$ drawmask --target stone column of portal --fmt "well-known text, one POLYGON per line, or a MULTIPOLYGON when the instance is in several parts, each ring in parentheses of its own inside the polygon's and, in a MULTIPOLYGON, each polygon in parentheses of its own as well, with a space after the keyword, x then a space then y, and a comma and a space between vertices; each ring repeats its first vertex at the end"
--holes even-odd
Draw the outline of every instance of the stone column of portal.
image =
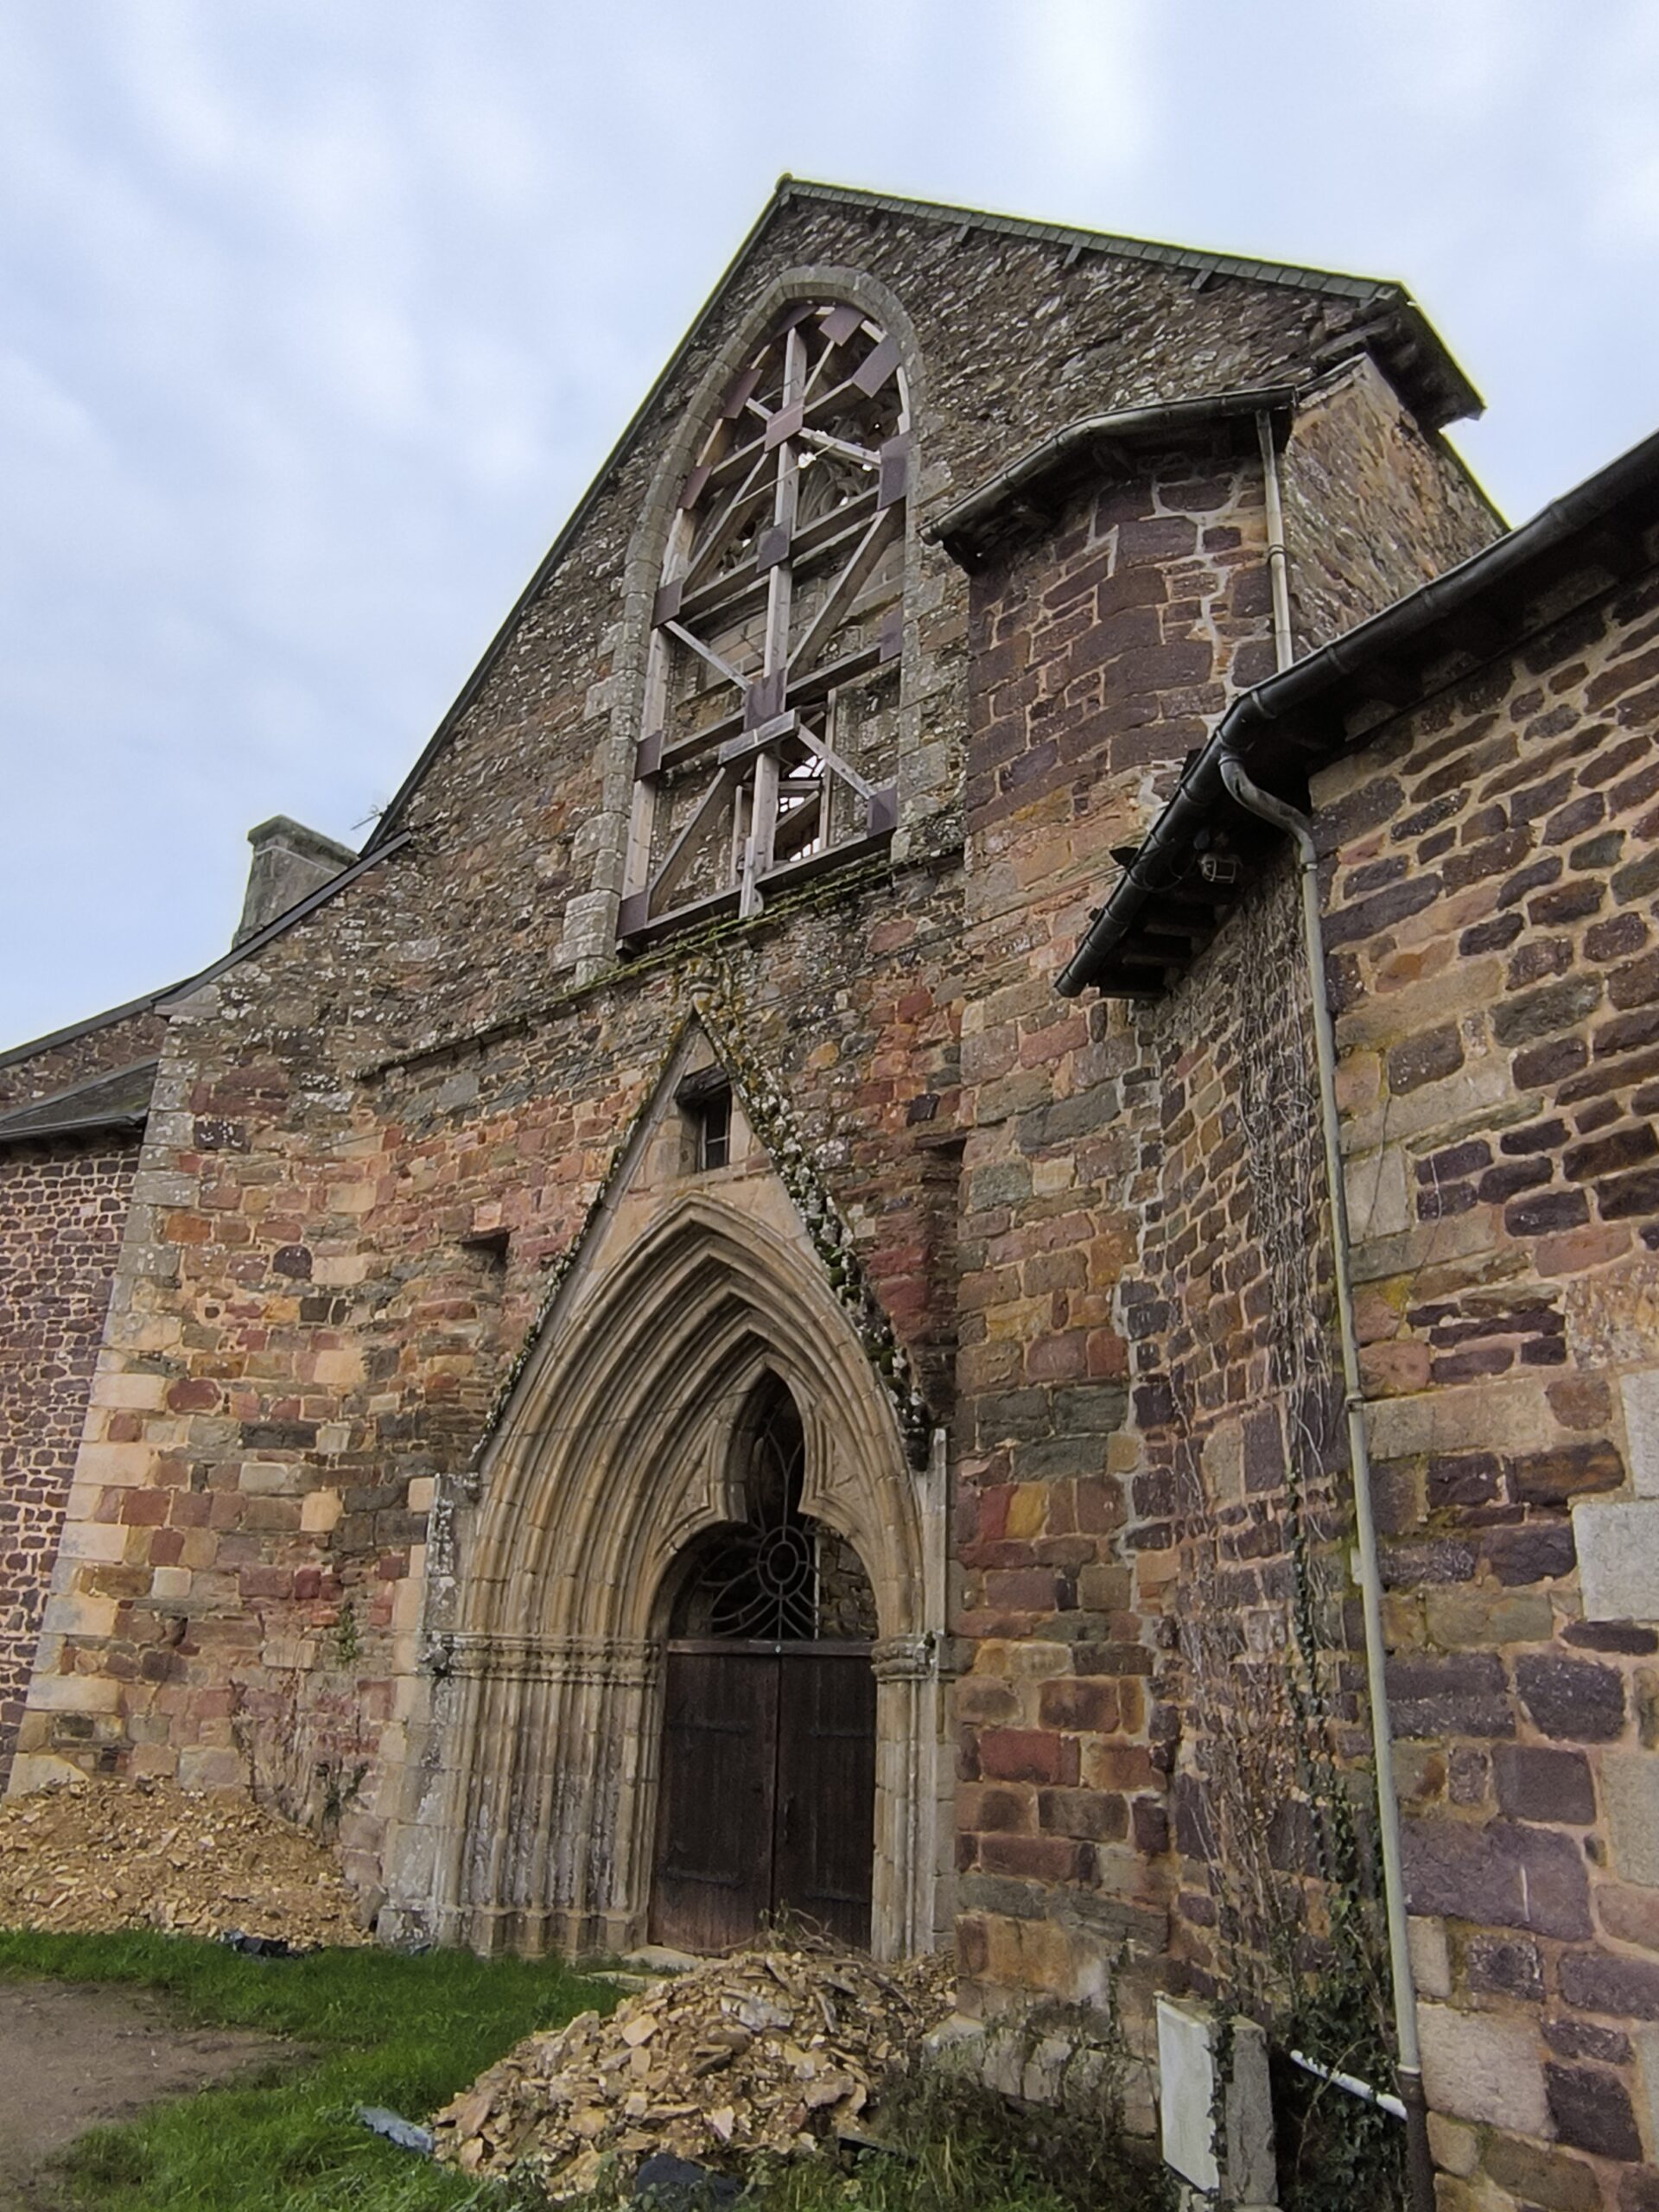
POLYGON ((610 1647, 603 1664, 607 1738, 616 1745, 615 1789, 610 1820, 608 1875, 602 1897, 595 1897, 597 1921, 594 1941, 602 1951, 620 1952, 645 1940, 650 1907, 662 1708, 658 1693, 664 1651, 660 1641, 618 1641, 610 1647))
POLYGON ((936 1761, 938 1757, 938 1684, 937 1640, 925 1635, 883 1639, 872 1647, 871 1663, 876 1683, 876 1827, 872 1888, 872 1948, 879 1958, 901 1957, 931 1948, 934 1891, 936 1761))
POLYGON ((463 1781, 463 1827, 461 1846, 459 1933, 474 1947, 493 1953, 509 1943, 506 1864, 512 1835, 511 1802, 514 1776, 513 1748, 519 1740, 525 1682, 515 1654, 485 1648, 467 1654, 484 1672, 469 1741, 469 1770, 463 1781))

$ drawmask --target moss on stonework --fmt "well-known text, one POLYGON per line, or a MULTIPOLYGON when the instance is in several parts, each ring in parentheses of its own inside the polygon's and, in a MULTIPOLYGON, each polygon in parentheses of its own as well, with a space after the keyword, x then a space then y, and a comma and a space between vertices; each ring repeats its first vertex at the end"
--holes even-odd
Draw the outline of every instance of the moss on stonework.
POLYGON ((693 1025, 702 1028, 744 1113, 796 1209, 829 1286, 848 1317, 893 1413, 911 1465, 925 1465, 935 1423, 910 1360, 880 1302, 857 1253, 854 1235, 813 1160, 779 1084, 741 1036, 728 974, 720 970, 692 995, 692 1009, 676 1024, 639 1106, 621 1131, 574 1236, 549 1267, 532 1320, 494 1395, 470 1462, 474 1480, 482 1455, 499 1428, 555 1309, 561 1290, 613 1190, 638 1132, 654 1106, 669 1071, 693 1025))

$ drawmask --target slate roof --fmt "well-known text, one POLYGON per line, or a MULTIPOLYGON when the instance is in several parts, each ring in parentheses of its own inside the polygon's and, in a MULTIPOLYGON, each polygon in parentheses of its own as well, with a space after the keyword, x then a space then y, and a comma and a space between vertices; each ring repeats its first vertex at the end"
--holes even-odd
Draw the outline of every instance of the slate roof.
POLYGON ((0 1146, 102 1132, 141 1132, 147 1118, 158 1060, 152 1058, 116 1071, 99 1072, 53 1094, 0 1114, 0 1146))
POLYGON ((1110 997, 1157 998, 1179 978, 1281 841, 1229 796, 1219 772, 1223 755, 1234 753, 1259 785, 1304 809, 1309 775, 1320 766, 1375 741, 1380 728, 1439 689, 1515 652, 1536 620, 1552 620, 1606 594, 1648 561, 1644 537, 1659 524, 1659 433, 1656 433, 1489 547, 1237 697, 1184 769, 1179 783, 1139 847, 1113 852, 1121 870, 1057 984, 1065 996, 1092 988, 1110 997), (1204 862, 1217 849, 1237 855, 1239 870, 1217 880, 1204 862), (1559 591, 1581 575, 1586 588, 1560 604, 1559 591))

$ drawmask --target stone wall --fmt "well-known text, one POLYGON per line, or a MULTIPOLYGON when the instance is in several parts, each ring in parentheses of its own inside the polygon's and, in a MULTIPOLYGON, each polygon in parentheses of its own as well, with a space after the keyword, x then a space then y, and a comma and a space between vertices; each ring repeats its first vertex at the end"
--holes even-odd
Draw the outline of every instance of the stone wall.
POLYGON ((1150 1688, 1165 1604, 1161 1560, 1139 1547, 1141 1451, 1129 1421, 1130 1355, 1117 1293, 1140 1249, 1139 1175, 1157 1114, 1155 1071, 1120 1015, 1058 999, 1052 979, 1081 931, 1105 850, 1136 837, 1181 761, 1233 694, 1270 667, 1260 461, 1212 433, 1179 451, 1147 454, 1133 477, 1077 503, 1055 532, 976 578, 969 799, 968 1001, 963 1026, 961 1419, 956 1554, 961 1573, 959 1939, 964 2011, 992 2017, 1023 1993, 1065 2015, 1107 2017, 1119 1953, 1155 1961, 1167 1943, 1166 1788, 1153 1745, 1150 1688))
MULTIPOLYGON (((365 1880, 377 1878, 420 1644, 426 1514, 439 1480, 464 1471, 496 1391, 694 993, 719 983, 851 1227, 861 1262, 941 1414, 950 1406, 954 1325, 957 1037, 963 1000, 958 829, 966 726, 966 581, 919 535, 906 596, 905 794, 890 863, 822 882, 748 925, 674 939, 632 965, 574 966, 616 867, 617 790, 637 736, 617 706, 632 680, 629 576, 651 526, 652 486, 675 480, 683 414, 757 308, 785 282, 880 287, 912 343, 919 525, 1039 431, 1081 412, 1289 374, 1353 321, 1352 300, 1227 277, 1195 288, 1187 271, 872 212, 795 200, 777 214, 592 498, 398 816, 410 839, 298 926, 174 1010, 80 1472, 75 1566, 59 1597, 26 1725, 31 1777, 92 1758, 207 1782, 270 1766, 264 1785, 305 1808, 353 1784, 342 1829, 365 1880)), ((1260 632, 1264 592, 1228 537, 1233 474, 1196 480, 1184 506, 1107 516, 1122 576, 1213 529, 1217 584, 1161 677, 1106 666, 1151 605, 1122 581, 1119 638, 1109 649, 1077 641, 1077 687, 1109 720, 1127 683, 1134 785, 1198 737, 1260 632), (1141 695, 1160 697, 1166 728, 1149 736, 1141 695)), ((975 798, 987 818, 976 929, 1014 951, 1036 879, 996 846, 995 803, 975 798)), ((1088 749, 992 762, 983 738, 982 767, 1064 818, 1098 763, 1088 749)), ((1035 1358, 1067 1362, 1092 1338, 1103 1431, 1124 1387, 1103 1285, 1035 1358)), ((1078 818, 1057 922, 1070 935, 1107 823, 1078 818)), ((1027 1087, 1047 1091, 1049 1050, 1084 1019, 1049 1010, 1042 976, 1027 1087)), ((1086 598, 1066 618, 1078 634, 1096 619, 1086 598)))
POLYGON ((30 1675, 130 1198, 139 1147, 128 1140, 67 1140, 0 1150, 0 1771, 7 1770, 30 1675))
MULTIPOLYGON (((1340 337, 1353 302, 932 225, 798 202, 777 217, 601 486, 398 813, 410 838, 299 925, 174 1008, 80 1458, 69 1536, 20 1739, 20 1783, 98 1764, 203 1784, 246 1779, 290 1812, 336 1822, 353 1874, 376 1890, 397 1834, 430 1831, 432 1598, 490 1418, 689 1012, 711 993, 848 1232, 855 1264, 953 1446, 961 1751, 959 1869, 964 2003, 987 2015, 1034 1999, 1073 2027, 1145 2039, 1154 1984, 1235 1989, 1205 1816, 1224 1733, 1192 1722, 1200 1679, 1180 1616, 1197 1576, 1226 1632, 1268 1634, 1286 1600, 1291 1432, 1319 1395, 1314 1362, 1275 1375, 1268 1338, 1287 1301, 1318 1321, 1323 1287, 1305 1241, 1277 1252, 1233 1086, 1260 1122, 1291 1109, 1300 1040, 1293 998, 1268 995, 1286 962, 1286 915, 1270 895, 1238 918, 1185 994, 1155 1017, 1064 1003, 1052 992, 1116 844, 1135 841, 1232 696, 1271 671, 1263 489, 1252 430, 1147 450, 1078 499, 1053 531, 969 583, 925 535, 927 521, 1036 437, 1080 415, 1297 375, 1340 337), (890 854, 621 963, 605 926, 636 732, 626 712, 639 630, 631 597, 688 407, 775 287, 842 282, 850 268, 914 343, 918 529, 906 597, 901 816, 890 854)), ((1296 482, 1298 532, 1318 532, 1321 500, 1408 547, 1421 500, 1425 564, 1468 550, 1484 530, 1451 466, 1354 373, 1364 406, 1326 396, 1296 482)), ((1306 1881, 1310 1831, 1293 1819, 1269 1838, 1268 1883, 1306 1881)), ((1358 617, 1387 582, 1369 573, 1306 621, 1358 617)))
POLYGON ((1351 1768, 1366 1752, 1344 1544, 1351 1531, 1320 1140, 1298 904, 1290 869, 1277 866, 1230 918, 1214 947, 1163 1005, 1136 1018, 1140 1054, 1153 1073, 1136 1192, 1142 1228, 1137 1260, 1120 1287, 1142 1461, 1132 1484, 1138 1567, 1160 1590, 1159 1654, 1151 1681, 1153 1756, 1168 1783, 1173 1987, 1281 2024, 1300 2001, 1308 1975, 1344 1985, 1376 2053, 1385 2022, 1376 2018, 1380 1944, 1375 1920, 1344 1909, 1371 1889, 1351 1768))
POLYGON ((1031 2012, 1019 2075, 1070 2039, 1115 2035, 1149 2063, 1153 1989, 1178 1987, 1264 2012, 1283 2010, 1298 1972, 1332 1955, 1325 1897, 1332 1878, 1354 1879, 1361 1852, 1332 1778, 1359 1745, 1339 1555, 1338 1400, 1332 1387, 1319 1161, 1296 922, 1287 870, 1233 916, 1185 985, 1153 1012, 1061 1001, 1052 985, 1103 887, 1102 855, 1135 841, 1232 696, 1271 671, 1262 481, 1254 441, 1213 431, 1076 506, 1054 533, 976 578, 963 1065, 962 1408, 956 1550, 962 1577, 960 1940, 964 2010, 994 2022, 1031 2012))
POLYGON ((815 270, 830 291, 850 276, 880 301, 888 327, 914 338, 907 368, 915 417, 914 573, 907 599, 901 815, 894 849, 918 857, 958 842, 965 728, 967 582, 926 534, 928 522, 1053 428, 1085 416, 1197 392, 1225 391, 1304 375, 1363 312, 1352 300, 1222 276, 1197 289, 1188 270, 855 208, 799 200, 785 206, 752 251, 718 316, 696 336, 641 426, 582 511, 580 527, 518 619, 398 819, 416 831, 416 848, 397 856, 399 872, 420 878, 408 938, 408 1003, 381 1007, 398 1046, 458 1036, 545 1001, 591 947, 592 905, 615 893, 638 725, 620 708, 639 694, 639 569, 656 581, 663 503, 678 493, 683 410, 704 395, 735 334, 778 286, 815 270))
MULTIPOLYGON (((63 1137, 0 1147, 0 1770, 9 1770, 51 1577, 139 1154, 134 1132, 63 1137)), ((166 1026, 156 1014, 139 1013, 37 1047, 19 1047, 0 1057, 0 1111, 35 1104, 77 1083, 142 1063, 158 1052, 166 1026)))
MULTIPOLYGON (((550 1278, 602 1189, 619 1146, 696 994, 714 988, 734 1007, 743 1046, 779 1090, 852 1230, 862 1266, 935 1399, 948 1399, 950 1317, 936 1302, 954 1239, 954 1162, 948 1142, 957 1084, 954 873, 923 867, 824 881, 761 923, 675 944, 546 1013, 467 1046, 338 1069, 313 1060, 311 1033, 294 1014, 317 981, 316 951, 300 929, 173 1019, 118 1308, 79 1466, 86 1503, 73 1584, 58 1600, 24 1732, 29 1779, 106 1751, 131 1770, 210 1783, 253 1777, 263 1792, 311 1815, 359 1775, 340 1825, 349 1862, 368 1887, 378 1885, 388 1827, 399 1815, 405 1724, 418 1700, 429 1513, 440 1482, 463 1475, 550 1278)), ((375 891, 367 877, 336 901, 346 934, 375 891)))
POLYGON ((1438 435, 1426 433, 1413 419, 1370 358, 1362 354, 1301 398, 1283 467, 1283 495, 1294 632, 1300 653, 1316 648, 1452 568, 1501 534, 1502 521, 1459 457, 1438 435))
POLYGON ((1449 2212, 1498 2203, 1649 2207, 1659 2149, 1659 1554, 1653 1427, 1659 1283, 1659 957, 1652 949, 1659 877, 1658 586, 1563 585, 1521 653, 1459 677, 1453 662, 1433 705, 1377 723, 1353 759, 1320 776, 1316 794, 1330 857, 1327 943, 1336 997, 1365 1377, 1386 1551, 1394 1718, 1423 1997, 1425 2069, 1449 2212))
MULTIPOLYGON (((1211 724, 1230 679, 1192 652, 1192 623, 1219 597, 1211 548, 1260 543, 1245 470, 1219 529, 1175 524, 1164 486, 1145 500, 1171 563, 1140 634, 1114 636, 1115 671, 1146 647, 1145 696, 1079 693, 1071 639, 1120 621, 1090 514, 977 581, 963 1074, 962 1629, 963 2004, 987 2017, 1035 2008, 1004 2075, 1038 2087, 1114 1998, 1131 2053, 1144 2051, 1147 1987, 1156 1982, 1283 2017, 1297 1990, 1345 1980, 1380 2061, 1389 2014, 1371 1921, 1342 1942, 1329 1903, 1370 1889, 1362 1681, 1343 1545, 1347 1522, 1300 959, 1288 867, 1270 870, 1164 1003, 1146 1013, 1067 1004, 1052 993, 1105 847, 1135 841, 1173 781, 1186 701, 1156 683, 1156 645, 1211 724)), ((1645 2212, 1659 2147, 1659 1859, 1656 1294, 1659 1291, 1659 1028, 1655 1026, 1659 588, 1571 579, 1525 615, 1530 643, 1484 668, 1450 655, 1414 715, 1372 707, 1347 733, 1353 757, 1317 779, 1367 1390, 1389 1582, 1388 1625, 1428 2088, 1447 2207, 1554 2204, 1645 2212)), ((1235 634, 1240 667, 1260 656, 1246 620, 1235 634)))

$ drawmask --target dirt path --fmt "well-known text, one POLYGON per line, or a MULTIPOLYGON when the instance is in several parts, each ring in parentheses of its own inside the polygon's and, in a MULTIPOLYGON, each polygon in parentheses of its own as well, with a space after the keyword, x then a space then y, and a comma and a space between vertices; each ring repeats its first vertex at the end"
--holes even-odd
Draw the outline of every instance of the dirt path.
POLYGON ((272 2057, 294 2055, 294 2046, 253 2031, 202 2027, 183 2021, 164 2002, 142 1993, 102 1986, 30 1981, 0 1983, 0 2212, 39 2212, 55 2200, 48 2184, 36 2179, 41 2161, 92 2126, 127 2120, 156 2100, 190 2092, 272 2057))

